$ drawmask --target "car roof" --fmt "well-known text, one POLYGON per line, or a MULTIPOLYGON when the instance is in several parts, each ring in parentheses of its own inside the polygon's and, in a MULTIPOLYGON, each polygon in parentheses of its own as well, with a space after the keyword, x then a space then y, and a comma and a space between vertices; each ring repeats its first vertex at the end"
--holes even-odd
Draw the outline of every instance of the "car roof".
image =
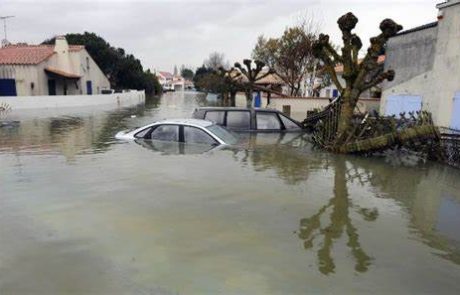
POLYGON ((177 118, 179 119, 167 119, 160 121, 159 121, 154 124, 179 124, 192 125, 202 127, 207 127, 213 125, 214 123, 210 121, 199 119, 193 119, 189 118, 185 119, 177 118))
POLYGON ((238 107, 198 107, 197 110, 213 110, 230 111, 234 110, 235 111, 252 111, 271 112, 279 112, 279 110, 275 109, 260 108, 256 108, 238 107))

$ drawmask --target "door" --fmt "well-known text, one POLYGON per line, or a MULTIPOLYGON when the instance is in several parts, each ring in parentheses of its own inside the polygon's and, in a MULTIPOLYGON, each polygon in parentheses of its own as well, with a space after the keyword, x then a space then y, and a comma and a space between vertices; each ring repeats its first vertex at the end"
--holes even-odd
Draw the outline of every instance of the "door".
POLYGON ((88 95, 92 95, 92 81, 88 80, 90 81, 86 81, 86 85, 87 93, 88 95))
POLYGON ((226 121, 226 127, 233 130, 250 130, 251 128, 250 120, 251 118, 251 113, 248 111, 229 111, 227 112, 226 121))
POLYGON ((48 81, 48 85, 49 95, 56 95, 56 81, 51 79, 49 80, 48 81))
POLYGON ((17 95, 16 90, 15 79, 0 79, 0 96, 15 96, 17 95))
POLYGON ((279 119, 277 113, 267 112, 256 112, 256 124, 257 130, 274 130, 278 131, 281 130, 281 124, 279 119))
POLYGON ((450 128, 460 130, 460 92, 457 92, 454 97, 453 101, 452 114, 451 119, 451 123, 450 128))
POLYGON ((385 115, 396 115, 398 118, 400 113, 405 112, 405 113, 419 111, 422 109, 422 100, 421 96, 405 95, 395 95, 387 97, 385 111, 385 115))

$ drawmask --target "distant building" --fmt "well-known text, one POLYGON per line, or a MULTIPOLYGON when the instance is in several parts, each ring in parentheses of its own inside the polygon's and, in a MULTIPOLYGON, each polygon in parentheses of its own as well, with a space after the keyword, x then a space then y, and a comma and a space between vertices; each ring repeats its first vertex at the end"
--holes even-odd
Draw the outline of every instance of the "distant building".
POLYGON ((156 75, 160 84, 162 87, 163 91, 168 91, 173 89, 172 84, 174 75, 168 72, 160 71, 156 73, 156 75))
POLYGON ((426 110, 432 112, 434 121, 437 125, 460 129, 460 0, 451 0, 439 4, 435 7, 439 8, 438 21, 405 31, 390 39, 387 43, 385 69, 393 69, 396 73, 394 81, 385 83, 381 103, 381 112, 390 115, 411 111, 426 110))
POLYGON ((32 45, 22 44, 10 45, 0 48, 0 96, 24 96, 47 95, 64 95, 99 94, 104 89, 110 89, 110 82, 94 61, 83 46, 69 45, 64 37, 57 37, 54 45, 32 45))
POLYGON ((162 87, 163 91, 169 91, 184 90, 185 88, 185 79, 182 77, 178 75, 174 75, 168 72, 163 71, 159 71, 156 75, 160 84, 162 87))

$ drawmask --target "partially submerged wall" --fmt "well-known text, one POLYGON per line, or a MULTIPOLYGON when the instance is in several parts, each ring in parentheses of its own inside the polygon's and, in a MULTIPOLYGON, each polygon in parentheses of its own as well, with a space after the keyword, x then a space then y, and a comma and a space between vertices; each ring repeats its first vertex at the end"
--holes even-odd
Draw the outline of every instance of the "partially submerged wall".
MULTIPOLYGON (((289 106, 290 110, 290 116, 294 119, 301 121, 305 119, 308 111, 310 111, 318 109, 322 109, 327 106, 330 102, 330 98, 314 97, 299 97, 281 98, 277 97, 275 98, 271 98, 270 104, 268 107, 276 109, 283 112, 283 106, 289 106)), ((378 110, 380 105, 380 99, 360 99, 358 102, 358 106, 359 110, 363 112, 367 111, 378 110)))
POLYGON ((49 110, 54 112, 56 110, 64 110, 63 113, 68 112, 72 112, 73 109, 88 109, 100 107, 114 108, 115 107, 125 107, 140 104, 145 102, 145 91, 130 91, 128 92, 110 94, 90 95, 78 95, 56 96, 25 96, 15 97, 11 96, 5 97, 0 97, 0 106, 3 102, 10 109, 8 112, 8 117, 15 117, 24 113, 35 113, 49 110))

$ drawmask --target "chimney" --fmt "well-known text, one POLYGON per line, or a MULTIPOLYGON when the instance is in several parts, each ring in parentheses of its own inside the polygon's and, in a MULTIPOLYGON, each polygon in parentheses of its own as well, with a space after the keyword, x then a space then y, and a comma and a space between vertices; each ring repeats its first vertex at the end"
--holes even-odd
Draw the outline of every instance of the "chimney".
POLYGON ((55 43, 54 52, 59 53, 57 54, 67 53, 69 49, 69 47, 66 39, 65 36, 57 36, 55 39, 55 43))
POLYGON ((63 71, 68 72, 72 72, 72 68, 71 63, 69 51, 69 46, 65 37, 66 36, 57 36, 55 39, 54 53, 55 52, 57 57, 56 60, 56 68, 63 71))

